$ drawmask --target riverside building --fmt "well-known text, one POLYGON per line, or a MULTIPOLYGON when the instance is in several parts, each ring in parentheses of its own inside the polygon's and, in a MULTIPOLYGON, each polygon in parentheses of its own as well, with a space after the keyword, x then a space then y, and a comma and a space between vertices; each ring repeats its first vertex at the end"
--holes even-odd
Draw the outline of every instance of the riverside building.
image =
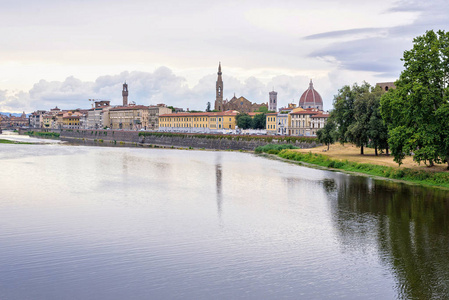
POLYGON ((231 111, 217 112, 209 112, 187 113, 176 113, 160 115, 159 118, 159 131, 178 132, 201 133, 219 133, 229 130, 235 130, 236 124, 236 118, 238 111, 231 111))
POLYGON ((317 131, 323 127, 327 121, 329 114, 323 111, 323 102, 319 93, 314 89, 312 80, 310 80, 309 87, 301 96, 297 108, 295 104, 291 104, 286 108, 282 108, 278 113, 266 113, 266 129, 268 134, 299 136, 316 136, 317 131))

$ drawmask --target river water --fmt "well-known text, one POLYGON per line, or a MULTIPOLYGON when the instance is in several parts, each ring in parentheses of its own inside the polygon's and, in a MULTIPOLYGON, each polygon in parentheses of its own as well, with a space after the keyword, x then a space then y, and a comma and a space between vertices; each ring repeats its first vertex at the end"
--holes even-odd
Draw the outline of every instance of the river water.
POLYGON ((417 299, 446 298, 449 294, 449 193, 441 190, 373 180, 368 178, 302 167, 245 153, 233 152, 70 146, 61 144, 33 145, 0 144, 0 299, 417 299))

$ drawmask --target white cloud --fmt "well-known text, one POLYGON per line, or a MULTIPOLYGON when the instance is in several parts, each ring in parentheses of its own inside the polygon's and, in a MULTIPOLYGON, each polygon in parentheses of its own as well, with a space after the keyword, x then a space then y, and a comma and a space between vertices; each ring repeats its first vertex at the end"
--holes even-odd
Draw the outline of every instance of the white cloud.
POLYGON ((326 108, 330 108, 333 96, 341 86, 365 80, 369 82, 395 80, 403 67, 400 61, 403 51, 411 47, 413 37, 424 34, 427 29, 449 29, 447 18, 449 11, 445 0, 422 2, 412 0, 364 2, 354 0, 338 1, 323 0, 319 1, 261 0, 213 2, 204 0, 182 1, 111 0, 71 1, 44 0, 40 1, 18 0, 2 3, 0 14, 0 33, 5 41, 0 50, 0 91, 0 109, 14 111, 48 109, 57 104, 67 108, 88 107, 88 99, 109 99, 116 104, 121 103, 121 85, 126 79, 130 86, 130 100, 143 104, 165 103, 192 109, 204 109, 208 101, 213 102, 215 97, 216 63, 220 60, 224 62, 225 97, 231 98, 234 92, 253 101, 266 102, 270 90, 274 87, 282 104, 298 100, 311 78, 324 100, 326 108))
MULTIPOLYGON (((217 74, 210 74, 203 77, 192 87, 188 86, 184 77, 177 75, 170 69, 166 67, 161 67, 152 72, 122 72, 118 74, 101 76, 94 81, 83 81, 72 76, 67 78, 63 81, 53 81, 39 80, 28 92, 0 90, 0 111, 9 112, 20 112, 24 110, 29 113, 35 110, 48 110, 56 106, 63 109, 90 108, 91 103, 88 99, 110 100, 112 105, 120 105, 122 101, 122 85, 126 80, 129 90, 129 101, 144 105, 154 105, 159 103, 197 110, 204 110, 208 101, 214 104, 217 74)), ((269 93, 273 89, 278 92, 278 100, 279 106, 285 106, 289 103, 298 103, 301 94, 308 88, 309 80, 313 79, 315 89, 320 93, 323 98, 325 109, 331 109, 333 96, 341 86, 358 81, 356 77, 344 72, 332 72, 315 78, 299 75, 295 76, 279 75, 263 80, 251 76, 242 80, 233 76, 228 76, 225 71, 223 75, 224 87, 224 98, 231 99, 234 95, 243 96, 253 102, 262 103, 268 101, 269 93), (345 78, 350 78, 354 80, 348 83, 345 78)))

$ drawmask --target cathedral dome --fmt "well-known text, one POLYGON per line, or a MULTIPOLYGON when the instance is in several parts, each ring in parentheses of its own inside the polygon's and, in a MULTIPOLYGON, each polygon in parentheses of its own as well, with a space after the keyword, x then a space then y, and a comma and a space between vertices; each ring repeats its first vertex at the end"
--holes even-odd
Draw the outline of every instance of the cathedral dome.
POLYGON ((322 99, 320 95, 313 87, 313 84, 311 79, 310 81, 309 88, 304 92, 300 98, 299 103, 299 107, 306 108, 316 108, 320 110, 324 109, 323 108, 323 103, 322 99))

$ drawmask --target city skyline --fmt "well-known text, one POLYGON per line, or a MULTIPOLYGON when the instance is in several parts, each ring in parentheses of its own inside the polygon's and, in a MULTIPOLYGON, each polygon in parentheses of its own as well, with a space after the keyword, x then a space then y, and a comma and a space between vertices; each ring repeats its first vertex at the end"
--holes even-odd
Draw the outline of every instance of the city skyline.
POLYGON ((88 99, 108 99, 114 106, 121 103, 121 86, 125 80, 129 85, 129 100, 144 105, 161 103, 190 109, 205 110, 207 102, 215 101, 216 66, 222 61, 224 86, 223 97, 230 99, 235 94, 259 103, 268 101, 269 93, 273 88, 278 92, 279 107, 291 102, 297 103, 302 93, 307 89, 310 78, 323 98, 325 110, 330 109, 333 97, 342 86, 365 80, 371 84, 396 80, 403 68, 400 59, 404 50, 411 48, 414 37, 424 34, 426 30, 447 30, 449 10, 443 1, 430 1, 426 3, 411 1, 379 1, 367 3, 319 1, 313 3, 283 1, 274 3, 249 1, 212 4, 205 1, 172 2, 118 1, 60 2, 49 0, 37 3, 25 0, 4 4, 0 14, 1 30, 6 43, 2 48, 0 62, 0 111, 17 112, 49 109, 57 105, 67 109, 91 107, 88 99))

